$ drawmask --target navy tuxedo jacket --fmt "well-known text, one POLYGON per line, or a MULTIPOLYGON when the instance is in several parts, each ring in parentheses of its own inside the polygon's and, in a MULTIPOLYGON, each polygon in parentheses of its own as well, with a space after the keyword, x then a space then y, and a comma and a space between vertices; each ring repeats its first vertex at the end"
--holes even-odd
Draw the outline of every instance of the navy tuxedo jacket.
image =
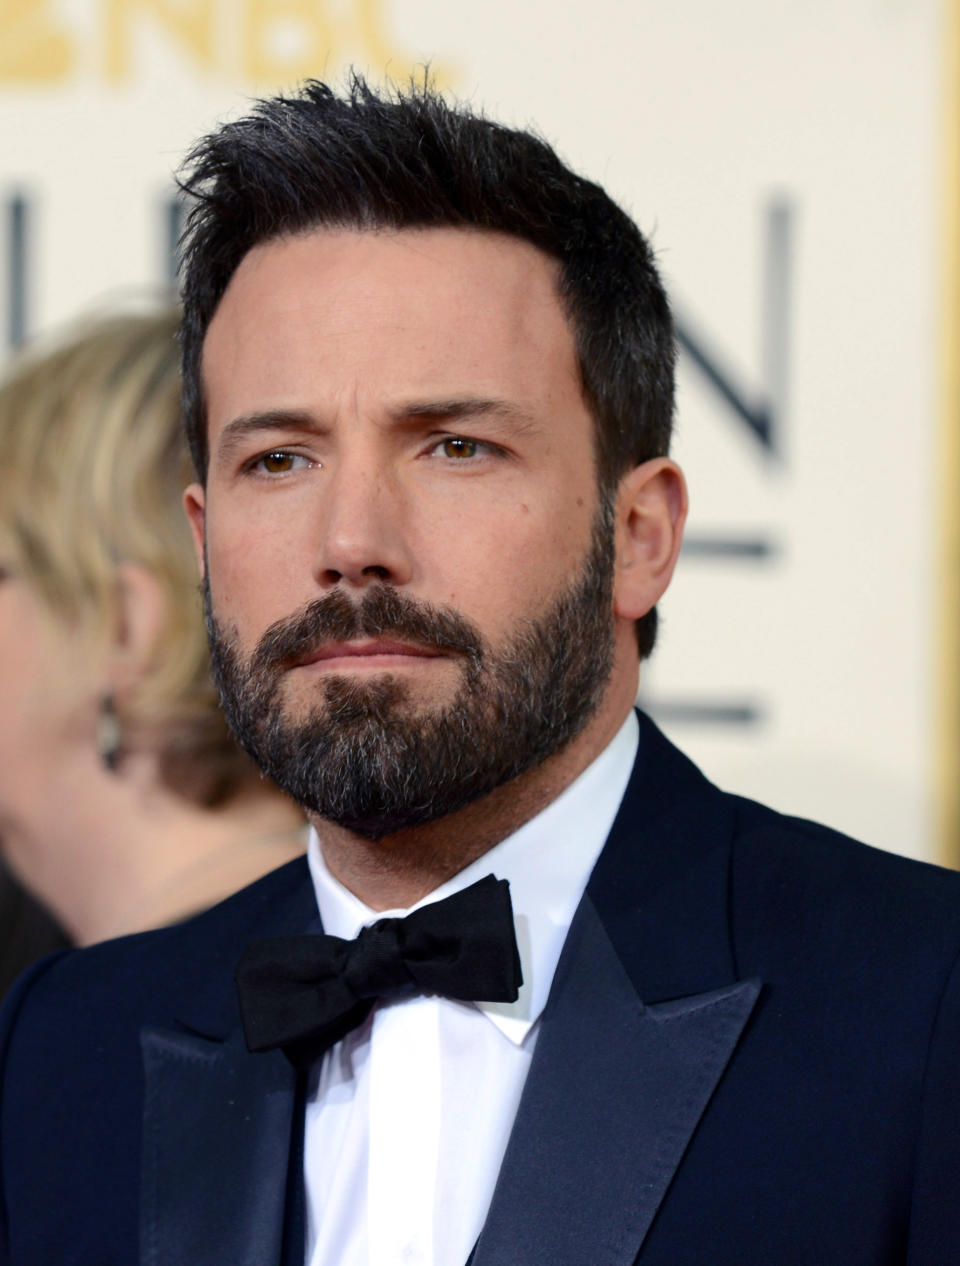
MULTIPOLYGON (((639 756, 623 805, 574 919, 544 1014, 536 1051, 473 1266, 894 1266, 950 1266, 960 1258, 960 876, 894 857, 717 791, 643 718, 639 756)), ((57 956, 36 967, 8 1001, 2 1033, 0 1260, 22 1266, 300 1266, 303 1245, 285 1245, 285 1212, 300 1181, 296 1077, 282 1054, 250 1055, 242 1040, 231 972, 248 937, 303 931, 317 916, 306 865, 298 860, 187 924, 57 956)))

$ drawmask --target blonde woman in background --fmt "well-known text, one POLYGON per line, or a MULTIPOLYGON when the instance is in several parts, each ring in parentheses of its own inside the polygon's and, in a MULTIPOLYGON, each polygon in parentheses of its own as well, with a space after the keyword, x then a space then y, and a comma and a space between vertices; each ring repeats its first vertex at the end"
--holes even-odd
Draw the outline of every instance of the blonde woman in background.
POLYGON ((51 911, 73 941, 84 944, 184 919, 303 852, 303 821, 298 809, 260 776, 228 735, 210 679, 195 563, 181 506, 181 491, 191 476, 180 427, 175 312, 99 319, 48 352, 27 356, 0 386, 0 786, 0 847, 13 874, 51 911))

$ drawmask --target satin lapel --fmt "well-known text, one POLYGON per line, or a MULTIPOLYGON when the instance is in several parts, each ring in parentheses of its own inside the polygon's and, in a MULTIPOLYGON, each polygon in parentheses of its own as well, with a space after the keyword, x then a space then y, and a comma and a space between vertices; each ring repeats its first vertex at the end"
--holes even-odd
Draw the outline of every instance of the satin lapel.
POLYGON ((251 1056, 238 1033, 223 1043, 156 1029, 143 1031, 142 1048, 146 1082, 141 1207, 141 1266, 169 1266, 176 1262, 194 1266, 276 1266, 281 1261, 285 1199, 295 1096, 295 1073, 281 1052, 251 1056))
POLYGON ((571 929, 543 1020, 531 1069, 486 1222, 472 1259, 472 1266, 628 1266, 633 1263, 681 1158, 747 1021, 761 986, 756 982, 738 983, 700 995, 645 1008, 619 960, 589 898, 584 899, 571 929))
POLYGON ((170 1026, 147 1026, 140 1035, 145 1080, 141 1196, 141 1266, 276 1266, 282 1259, 284 1215, 297 1086, 295 1071, 281 1053, 250 1055, 243 1039, 232 969, 249 938, 320 930, 315 899, 305 859, 301 857, 184 928, 174 942, 180 955, 168 963, 168 979, 176 983, 176 994, 166 1013, 177 1018, 170 1026))

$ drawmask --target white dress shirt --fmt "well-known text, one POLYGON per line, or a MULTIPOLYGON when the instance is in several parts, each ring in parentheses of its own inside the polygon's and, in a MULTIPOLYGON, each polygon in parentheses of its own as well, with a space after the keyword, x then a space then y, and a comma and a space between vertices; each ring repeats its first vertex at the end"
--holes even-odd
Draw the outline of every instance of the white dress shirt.
MULTIPOLYGON (((306 1111, 304 1154, 308 1266, 464 1266, 482 1228, 530 1063, 542 1013, 572 917, 623 796, 636 754, 639 729, 633 712, 602 754, 546 809, 410 909, 444 898, 491 873, 509 879, 523 979, 516 1003, 465 1003, 434 995, 414 995, 377 1003, 365 1023, 334 1045, 312 1071, 306 1111)), ((326 869, 317 833, 310 832, 308 860, 325 932, 352 939, 362 926, 408 910, 373 911, 342 886, 326 869)))

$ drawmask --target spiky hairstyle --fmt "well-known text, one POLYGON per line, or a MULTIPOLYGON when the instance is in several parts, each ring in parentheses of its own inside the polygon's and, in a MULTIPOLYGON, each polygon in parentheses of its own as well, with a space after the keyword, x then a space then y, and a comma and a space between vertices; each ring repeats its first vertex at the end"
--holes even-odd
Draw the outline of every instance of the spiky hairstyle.
MULTIPOLYGON (((506 233, 529 242, 559 263, 559 293, 574 332, 583 395, 595 420, 598 477, 602 491, 609 493, 627 468, 668 452, 673 416, 675 342, 669 306, 648 245, 636 225, 599 186, 573 173, 540 136, 499 125, 460 105, 451 106, 426 80, 398 91, 377 92, 355 74, 341 97, 323 83, 308 80, 297 95, 260 100, 248 116, 228 123, 196 144, 183 166, 180 183, 190 203, 183 253, 183 385, 187 435, 199 477, 205 478, 208 457, 206 411, 201 368, 202 348, 208 326, 237 267, 252 247, 278 237, 324 228, 391 229, 458 226, 506 233)), ((649 654, 655 636, 656 611, 637 622, 641 655, 649 654)))

